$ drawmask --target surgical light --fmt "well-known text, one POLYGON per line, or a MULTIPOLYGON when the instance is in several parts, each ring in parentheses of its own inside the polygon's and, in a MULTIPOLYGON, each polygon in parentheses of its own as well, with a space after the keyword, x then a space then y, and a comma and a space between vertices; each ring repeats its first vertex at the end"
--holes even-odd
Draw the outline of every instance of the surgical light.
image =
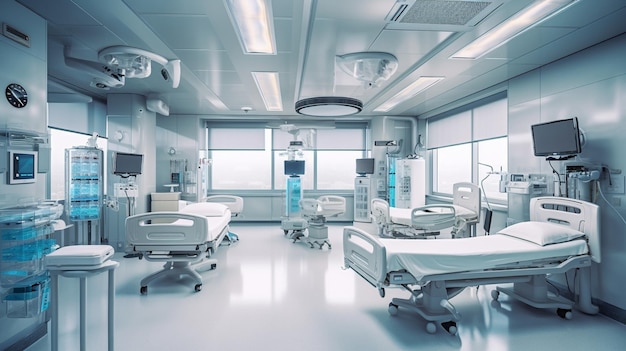
POLYGON ((237 34, 246 54, 276 54, 275 40, 271 7, 268 0, 226 0, 226 4, 234 24, 237 34))
POLYGON ((477 59, 483 56, 489 52, 503 45, 518 35, 531 28, 566 8, 577 2, 579 0, 546 0, 537 2, 516 14, 512 17, 493 28, 451 56, 451 58, 462 59, 477 59))
POLYGON ((282 111, 283 107, 280 87, 279 76, 278 72, 251 72, 266 108, 269 111, 282 111))
POLYGON ((401 103, 415 96, 424 90, 432 86, 440 81, 444 79, 444 77, 420 77, 414 82, 408 86, 388 100, 373 110, 376 112, 387 112, 389 111, 401 103))

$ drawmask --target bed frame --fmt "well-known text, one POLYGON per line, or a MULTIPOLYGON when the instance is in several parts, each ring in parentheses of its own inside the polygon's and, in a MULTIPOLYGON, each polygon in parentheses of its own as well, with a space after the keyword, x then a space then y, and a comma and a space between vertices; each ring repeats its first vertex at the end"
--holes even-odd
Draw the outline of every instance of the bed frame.
POLYGON ((535 308, 556 308, 559 316, 566 319, 571 319, 573 306, 587 314, 598 314, 598 307, 591 303, 590 272, 591 261, 600 262, 599 206, 579 200, 553 197, 541 197, 531 199, 531 220, 560 223, 585 233, 589 249, 589 254, 545 261, 540 265, 521 262, 515 265, 493 269, 432 275, 427 275, 418 281, 407 271, 388 271, 386 248, 382 240, 356 227, 345 227, 343 238, 345 267, 352 269, 372 285, 378 289, 381 297, 385 297, 385 288, 394 286, 403 287, 411 293, 410 299, 393 298, 389 306, 389 313, 395 316, 400 306, 420 314, 427 322, 426 331, 433 334, 436 330, 436 321, 450 334, 457 334, 456 322, 462 318, 449 301, 467 286, 507 283, 514 283, 512 288, 498 287, 490 293, 495 301, 502 292, 535 308), (578 269, 574 294, 577 298, 575 303, 562 297, 556 297, 548 292, 547 274, 565 273, 574 269, 578 269))
MULTIPOLYGON (((211 270, 217 268, 217 260, 209 258, 216 250, 228 232, 228 222, 219 230, 219 234, 211 240, 207 240, 207 234, 210 229, 210 217, 198 214, 177 212, 149 212, 128 217, 126 221, 127 253, 150 261, 165 262, 164 268, 142 279, 140 285, 140 293, 143 295, 147 294, 149 283, 161 277, 171 275, 175 276, 188 275, 195 281, 194 291, 199 292, 202 287, 202 278, 197 271, 211 270)), ((223 215, 230 218, 231 212, 227 210, 223 215)))
POLYGON ((453 185, 453 204, 431 204, 414 208, 410 212, 410 226, 403 224, 394 223, 391 216, 389 203, 382 199, 376 198, 371 200, 371 211, 374 221, 378 226, 379 236, 384 237, 413 238, 424 238, 439 235, 441 229, 452 228, 451 237, 464 236, 465 228, 470 228, 469 236, 476 236, 476 223, 480 222, 481 200, 481 191, 477 185, 466 182, 461 182, 453 185), (472 218, 465 218, 457 215, 455 206, 462 207, 477 215, 472 218))

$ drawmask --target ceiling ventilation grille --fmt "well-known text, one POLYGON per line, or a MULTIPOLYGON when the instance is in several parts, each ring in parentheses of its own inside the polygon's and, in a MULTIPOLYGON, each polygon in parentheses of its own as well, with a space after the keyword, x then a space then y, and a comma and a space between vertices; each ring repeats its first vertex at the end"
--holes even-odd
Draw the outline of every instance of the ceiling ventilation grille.
POLYGON ((391 23, 402 24, 437 25, 464 26, 474 25, 490 13, 495 1, 485 1, 467 0, 463 1, 441 0, 398 0, 385 20, 391 23))

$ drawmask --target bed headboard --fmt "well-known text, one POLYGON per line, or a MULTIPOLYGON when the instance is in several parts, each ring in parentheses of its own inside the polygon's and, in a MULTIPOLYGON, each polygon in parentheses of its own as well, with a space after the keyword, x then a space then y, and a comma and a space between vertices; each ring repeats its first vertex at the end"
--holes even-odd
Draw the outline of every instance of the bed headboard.
POLYGON ((481 192, 480 187, 472 183, 466 182, 461 182, 453 184, 453 204, 459 206, 466 208, 472 211, 478 215, 480 215, 481 205, 481 192))
POLYGON ((530 220, 535 221, 552 222, 565 225, 569 227, 580 231, 586 234, 590 252, 593 261, 597 263, 601 263, 600 236, 600 227, 599 206, 595 204, 580 200, 561 197, 537 197, 530 200, 530 220))
POLYGON ((389 203, 385 200, 379 198, 375 198, 371 200, 371 212, 374 222, 378 224, 383 224, 391 222, 389 203))

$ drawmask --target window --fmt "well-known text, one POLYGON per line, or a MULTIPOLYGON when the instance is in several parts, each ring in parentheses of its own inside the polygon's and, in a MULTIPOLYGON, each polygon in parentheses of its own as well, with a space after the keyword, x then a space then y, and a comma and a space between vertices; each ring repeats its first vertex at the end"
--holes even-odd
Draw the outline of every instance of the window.
POLYGON ((285 190, 286 177, 284 173, 284 162, 289 156, 287 151, 291 141, 298 140, 304 144, 295 157, 305 161, 305 174, 301 176, 303 190, 350 190, 354 188, 355 160, 366 156, 365 139, 366 141, 367 124, 360 123, 332 128, 304 128, 289 131, 270 128, 251 122, 241 127, 233 127, 232 124, 222 125, 218 122, 207 122, 208 138, 207 148, 212 161, 210 190, 285 190))
POLYGON ((452 194, 453 188, 453 184, 460 182, 466 182, 471 180, 472 151, 471 144, 463 144, 435 149, 433 153, 434 174, 433 175, 433 193, 452 194))
POLYGON ((428 147, 431 151, 432 169, 432 194, 451 195, 453 183, 470 181, 481 186, 488 199, 503 203, 507 200, 506 193, 499 193, 499 184, 500 178, 497 172, 506 172, 508 160, 507 115, 507 98, 501 94, 472 104, 456 110, 449 114, 429 119, 427 123, 429 143, 428 147))

